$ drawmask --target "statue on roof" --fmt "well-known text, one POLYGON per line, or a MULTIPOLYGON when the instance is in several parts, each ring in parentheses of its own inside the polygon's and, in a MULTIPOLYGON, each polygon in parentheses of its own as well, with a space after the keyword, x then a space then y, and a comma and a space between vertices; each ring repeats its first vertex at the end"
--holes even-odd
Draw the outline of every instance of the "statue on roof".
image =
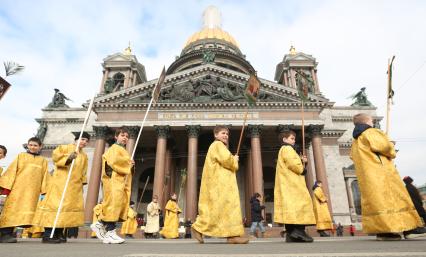
POLYGON ((61 93, 59 89, 55 88, 55 93, 53 97, 51 102, 49 103, 47 107, 50 108, 67 107, 67 108, 69 107, 65 102, 65 100, 72 101, 72 100, 68 98, 62 93, 61 93))
POLYGON ((114 88, 114 82, 111 78, 107 78, 107 79, 104 84, 104 93, 107 94, 113 92, 114 88))
POLYGON ((367 99, 367 95, 365 91, 366 89, 366 87, 362 87, 359 92, 348 97, 355 101, 350 105, 353 106, 365 106, 369 107, 373 106, 371 102, 367 99))

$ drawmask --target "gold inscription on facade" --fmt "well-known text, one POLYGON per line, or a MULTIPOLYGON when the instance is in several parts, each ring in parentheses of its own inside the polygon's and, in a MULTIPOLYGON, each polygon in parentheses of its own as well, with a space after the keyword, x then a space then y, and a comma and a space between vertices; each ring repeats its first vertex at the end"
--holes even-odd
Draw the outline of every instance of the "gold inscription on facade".
MULTIPOLYGON (((236 113, 237 112, 233 113, 158 113, 158 120, 205 120, 226 119, 243 119, 244 117, 244 112, 240 112, 236 113)), ((248 119, 257 119, 259 116, 257 112, 252 112, 247 115, 248 119)))

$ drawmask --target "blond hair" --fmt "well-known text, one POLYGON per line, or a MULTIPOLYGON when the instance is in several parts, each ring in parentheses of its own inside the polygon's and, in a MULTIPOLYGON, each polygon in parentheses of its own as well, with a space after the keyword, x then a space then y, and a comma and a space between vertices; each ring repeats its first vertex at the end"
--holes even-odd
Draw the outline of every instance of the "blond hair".
POLYGON ((354 125, 361 124, 365 124, 371 119, 372 121, 372 116, 369 115, 365 113, 360 113, 353 116, 353 121, 354 125))

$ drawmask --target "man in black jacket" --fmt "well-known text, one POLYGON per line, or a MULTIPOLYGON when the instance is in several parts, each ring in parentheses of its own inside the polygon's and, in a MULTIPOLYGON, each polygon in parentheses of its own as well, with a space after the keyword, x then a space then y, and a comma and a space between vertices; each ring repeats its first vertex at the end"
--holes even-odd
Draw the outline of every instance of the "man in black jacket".
POLYGON ((415 207, 419 215, 423 220, 423 224, 424 223, 426 222, 426 212, 424 208, 423 207, 422 198, 417 188, 412 184, 413 180, 411 177, 407 176, 406 175, 403 179, 404 183, 406 184, 406 188, 415 207))
POLYGON ((262 223, 263 218, 262 215, 262 210, 265 209, 265 205, 261 205, 261 201, 262 197, 259 193, 255 192, 250 201, 251 207, 251 214, 252 222, 250 230, 251 235, 254 236, 256 235, 256 229, 258 225, 261 232, 261 237, 263 237, 265 232, 265 229, 262 223))

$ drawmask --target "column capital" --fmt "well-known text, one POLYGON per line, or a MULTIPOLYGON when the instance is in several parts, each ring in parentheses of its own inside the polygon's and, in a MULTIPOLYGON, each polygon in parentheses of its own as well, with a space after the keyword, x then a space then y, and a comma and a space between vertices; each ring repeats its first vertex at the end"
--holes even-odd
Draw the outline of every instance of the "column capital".
POLYGON ((129 138, 134 139, 136 138, 139 132, 140 128, 140 126, 126 126, 126 127, 129 132, 129 138))
POLYGON ((309 124, 308 129, 312 137, 316 136, 320 136, 321 134, 322 129, 323 131, 324 125, 310 125, 309 124))
POLYGON ((167 138, 169 136, 170 132, 170 126, 168 125, 163 126, 159 126, 155 125, 154 127, 157 133, 157 136, 160 138, 167 138))
POLYGON ((95 138, 98 139, 106 139, 106 137, 110 131, 110 128, 106 126, 93 126, 93 129, 95 133, 95 138))
POLYGON ((186 130, 188 134, 188 137, 196 137, 196 138, 198 137, 201 130, 201 125, 185 125, 186 130))
POLYGON ((279 133, 279 134, 284 132, 289 131, 293 129, 294 129, 294 124, 278 124, 278 126, 276 128, 277 133, 279 133))
POLYGON ((256 125, 249 124, 247 128, 249 133, 249 137, 260 137, 261 131, 263 126, 262 124, 256 125))

